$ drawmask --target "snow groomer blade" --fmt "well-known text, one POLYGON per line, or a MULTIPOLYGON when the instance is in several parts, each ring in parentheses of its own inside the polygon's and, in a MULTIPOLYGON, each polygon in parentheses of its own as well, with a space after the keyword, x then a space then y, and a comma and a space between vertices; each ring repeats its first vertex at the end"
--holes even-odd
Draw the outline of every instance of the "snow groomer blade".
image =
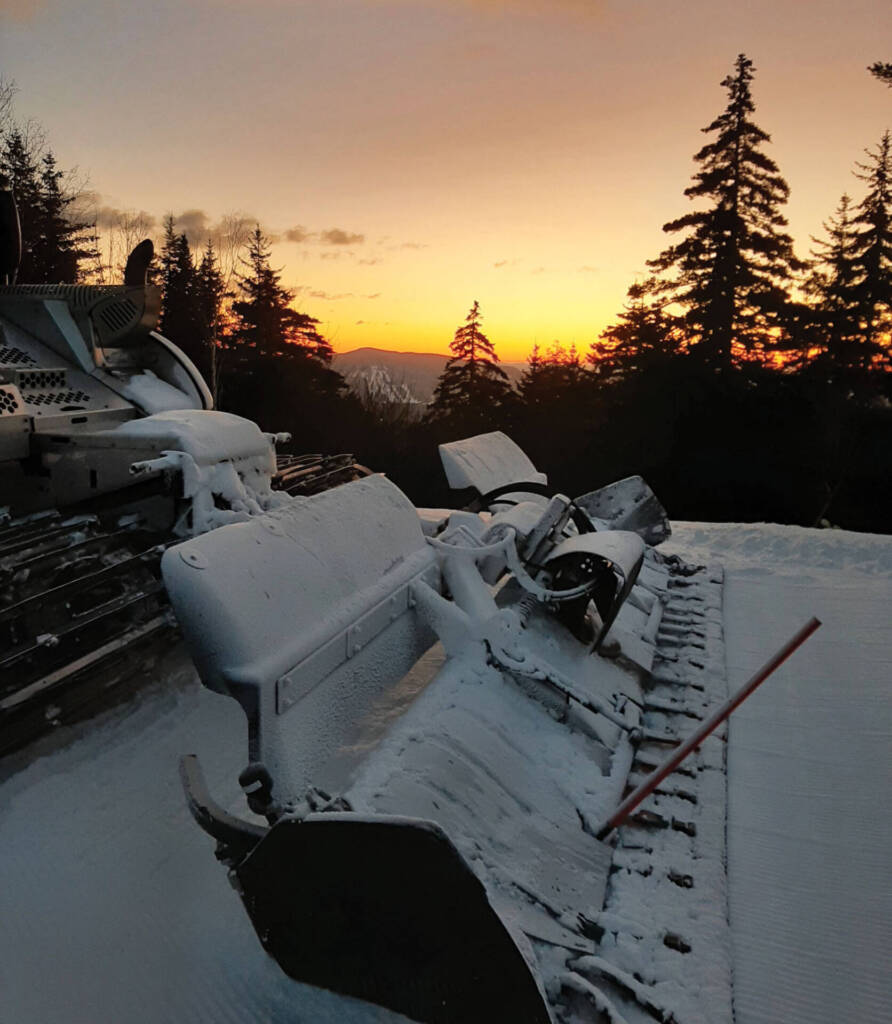
POLYGON ((291 978, 382 1005, 425 1024, 492 1024, 498 1020, 521 1024, 549 1024, 551 1019, 543 997, 517 945, 489 903, 485 889, 445 834, 434 823, 411 819, 328 813, 280 821, 236 869, 246 908, 265 949, 291 978))

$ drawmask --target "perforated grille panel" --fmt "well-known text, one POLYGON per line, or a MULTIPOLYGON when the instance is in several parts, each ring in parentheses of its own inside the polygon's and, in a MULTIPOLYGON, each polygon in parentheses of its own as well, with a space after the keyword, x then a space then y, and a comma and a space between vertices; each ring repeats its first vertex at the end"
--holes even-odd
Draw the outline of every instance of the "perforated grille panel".
POLYGON ((61 406, 74 405, 82 405, 90 401, 90 396, 85 392, 78 390, 69 390, 56 392, 42 392, 28 393, 27 398, 28 404, 35 406, 46 406, 57 405, 61 406))
POLYGON ((0 416, 4 416, 13 415, 22 412, 21 404, 14 389, 0 386, 0 416))
POLYGON ((0 365, 6 365, 25 366, 36 365, 36 361, 29 355, 20 349, 13 346, 0 345, 0 365))
POLYGON ((21 390, 44 390, 65 389, 67 382, 66 369, 55 369, 19 370, 17 374, 17 383, 21 390))

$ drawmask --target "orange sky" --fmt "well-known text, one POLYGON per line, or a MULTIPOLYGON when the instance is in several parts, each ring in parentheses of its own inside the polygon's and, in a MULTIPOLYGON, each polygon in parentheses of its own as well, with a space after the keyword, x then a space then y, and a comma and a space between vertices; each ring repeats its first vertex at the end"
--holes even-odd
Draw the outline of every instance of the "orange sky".
POLYGON ((774 138, 769 150, 793 189, 787 212, 802 255, 845 189, 860 195, 851 167, 892 122, 892 93, 866 74, 867 63, 892 59, 889 0, 749 0, 701 0, 673 5, 661 0, 285 0, 159 0, 148 8, 103 0, 0 0, 0 69, 19 84, 18 112, 42 122, 61 163, 85 171, 107 216, 120 209, 144 210, 157 219, 188 210, 193 239, 226 212, 241 210, 278 239, 273 254, 302 309, 319 318, 338 351, 363 346, 443 352, 475 298, 502 359, 524 359, 534 343, 574 343, 583 350, 622 307, 627 286, 666 242, 659 227, 688 208, 683 196, 703 127, 724 107, 720 83, 741 50, 755 60, 757 121, 774 138))

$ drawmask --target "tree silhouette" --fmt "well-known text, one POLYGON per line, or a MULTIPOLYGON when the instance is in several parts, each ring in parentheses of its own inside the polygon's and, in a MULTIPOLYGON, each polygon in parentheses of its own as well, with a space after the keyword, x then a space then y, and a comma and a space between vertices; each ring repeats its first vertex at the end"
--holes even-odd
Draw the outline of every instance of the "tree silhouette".
POLYGON ((754 71, 752 62, 742 53, 736 60, 734 73, 722 80, 729 97, 725 110, 702 131, 716 136, 693 156, 700 167, 684 194, 690 199, 706 201, 707 206, 665 224, 663 230, 669 233, 685 232, 685 237, 648 264, 663 277, 656 283, 658 293, 680 305, 694 353, 715 370, 726 370, 744 360, 763 357, 786 343, 782 330, 789 303, 788 290, 794 271, 804 267, 794 256, 791 237, 781 230, 787 223, 780 211, 790 192, 775 163, 760 150, 771 138, 751 120, 754 108, 750 87, 754 71))
POLYGON ((288 429, 297 436, 316 439, 311 443, 319 445, 319 437, 325 435, 323 418, 331 413, 330 404, 346 386, 342 377, 328 366, 333 354, 331 345, 320 332, 318 319, 290 307, 295 293, 281 284, 280 272, 270 266, 270 243, 257 226, 249 239, 247 256, 241 261, 245 272, 236 275, 240 296, 232 304, 232 325, 227 343, 228 353, 226 375, 221 384, 222 403, 232 411, 248 415, 276 430, 288 429))
POLYGON ((224 329, 223 306, 226 291, 212 242, 209 238, 195 275, 196 308, 198 337, 203 355, 203 361, 197 365, 205 377, 216 401, 218 378, 218 355, 224 329))
POLYGON ((880 81, 892 87, 892 63, 888 62, 880 62, 878 61, 868 67, 868 70, 880 81))
POLYGON ((15 127, 6 136, 0 156, 0 171, 9 178, 17 206, 22 236, 22 252, 17 278, 18 283, 43 283, 39 273, 38 258, 35 252, 39 244, 42 215, 40 190, 37 161, 23 133, 15 127))
POLYGON ((892 137, 887 129, 875 150, 867 150, 870 162, 857 164, 856 176, 868 186, 867 194, 856 209, 853 265, 855 273, 854 292, 864 334, 860 364, 877 371, 890 369, 889 335, 892 330, 892 137))
POLYGON ((492 344, 481 329, 479 303, 475 300, 463 325, 458 328, 450 345, 452 355, 438 381, 429 415, 434 419, 445 419, 461 422, 464 427, 482 426, 491 421, 494 413, 500 410, 512 393, 507 374, 497 365, 499 361, 492 344))
POLYGON ((845 391, 858 386, 871 359, 870 346, 865 345, 857 293, 858 273, 856 266, 856 230, 849 196, 844 193, 832 217, 823 224, 826 238, 813 238, 816 248, 811 251, 816 261, 806 283, 806 289, 814 303, 810 326, 809 346, 817 351, 813 364, 813 370, 830 383, 838 385, 845 391))
POLYGON ((241 295, 232 305, 235 320, 234 331, 237 342, 266 356, 312 357, 329 363, 333 354, 330 344, 318 331, 319 320, 290 307, 296 293, 282 286, 280 273, 270 266, 270 244, 257 225, 249 240, 247 258, 241 260, 246 272, 235 274, 241 295))
POLYGON ((41 157, 38 179, 37 237, 32 240, 33 278, 34 282, 63 283, 75 283, 82 278, 81 262, 98 259, 98 252, 89 237, 93 226, 84 221, 71 218, 69 211, 77 196, 63 189, 64 173, 58 169, 55 157, 50 150, 41 157))
POLYGON ((680 352, 683 346, 683 334, 677 319, 666 312, 663 303, 648 298, 653 285, 649 282, 639 282, 630 286, 624 311, 617 315, 619 322, 608 327, 592 345, 587 357, 597 378, 604 382, 616 381, 634 374, 658 369, 680 352))
POLYGON ((63 187, 64 176, 51 150, 45 148, 42 131, 30 125, 27 132, 15 127, 8 130, 0 146, 0 171, 10 179, 18 210, 22 233, 22 258, 17 277, 19 283, 75 283, 83 277, 81 263, 99 258, 90 238, 93 226, 70 215, 70 209, 78 197, 77 193, 63 187))
POLYGON ((160 283, 162 291, 162 309, 159 324, 159 331, 182 349, 204 374, 207 368, 199 325, 196 272, 190 247, 185 233, 175 233, 173 217, 169 214, 165 221, 165 235, 160 261, 160 283))

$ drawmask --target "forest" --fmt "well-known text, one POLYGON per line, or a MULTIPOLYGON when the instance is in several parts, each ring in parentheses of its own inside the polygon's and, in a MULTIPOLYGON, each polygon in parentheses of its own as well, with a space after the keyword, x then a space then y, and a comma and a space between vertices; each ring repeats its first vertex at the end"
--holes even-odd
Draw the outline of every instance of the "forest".
MULTIPOLYGON (((791 189, 764 148, 771 138, 756 124, 752 61, 742 53, 723 82, 727 105, 702 131, 707 140, 693 156, 695 171, 682 196, 689 208, 664 224, 668 246, 647 261, 612 323, 582 352, 556 341, 544 351, 533 348, 518 386, 512 388, 483 325, 482 305, 471 295, 464 323, 443 326, 452 353, 431 403, 421 417, 411 407, 355 394, 330 366, 333 351, 316 318, 295 308, 295 295, 272 265, 270 240, 259 227, 232 216, 224 232, 196 252, 169 216, 150 272, 163 293, 160 331, 185 350, 209 382, 218 408, 252 418, 266 430, 291 432, 294 452, 352 452, 359 462, 388 474, 419 505, 447 504, 435 446, 444 441, 498 428, 512 435, 557 489, 572 495, 635 472, 644 475, 676 520, 767 521, 892 533, 892 137, 887 130, 854 165, 854 195, 844 191, 805 255, 796 252, 783 210, 791 189)), ((127 251, 147 233, 137 217, 103 234, 79 201, 85 185, 60 169, 44 132, 14 115, 15 85, 0 80, 0 172, 14 188, 22 227, 24 252, 16 283, 119 281, 127 251)), ((892 85, 892 63, 869 67, 879 87, 892 85)))

